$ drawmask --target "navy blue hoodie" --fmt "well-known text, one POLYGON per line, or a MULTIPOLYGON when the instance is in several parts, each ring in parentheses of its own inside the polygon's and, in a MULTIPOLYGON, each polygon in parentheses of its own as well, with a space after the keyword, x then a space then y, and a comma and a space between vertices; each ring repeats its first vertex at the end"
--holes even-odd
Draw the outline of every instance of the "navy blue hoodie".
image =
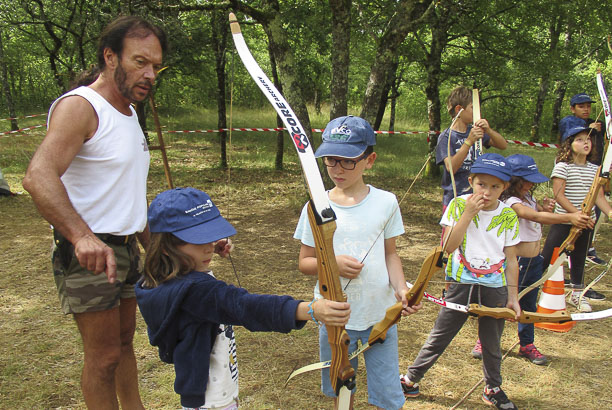
POLYGON ((286 333, 293 329, 300 329, 305 325, 306 321, 295 321, 295 315, 299 301, 289 296, 263 295, 250 294, 244 289, 235 287, 217 279, 206 273, 194 271, 163 283, 155 288, 144 288, 140 282, 136 287, 136 295, 139 308, 146 323, 150 344, 158 347, 161 360, 167 363, 173 363, 176 375, 174 389, 181 397, 181 405, 185 407, 198 407, 204 405, 205 395, 209 372, 209 360, 219 324, 240 325, 251 331, 274 331, 286 333))

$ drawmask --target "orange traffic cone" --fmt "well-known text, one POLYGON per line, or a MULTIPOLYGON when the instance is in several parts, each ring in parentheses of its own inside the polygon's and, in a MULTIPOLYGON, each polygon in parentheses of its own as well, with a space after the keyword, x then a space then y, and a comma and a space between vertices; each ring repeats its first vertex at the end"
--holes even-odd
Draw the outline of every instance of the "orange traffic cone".
MULTIPOLYGON (((563 266, 561 265, 544 284, 537 308, 537 313, 552 313, 558 311, 566 311, 566 307, 564 289, 564 279, 563 266)), ((567 332, 575 326, 575 321, 560 323, 535 323, 536 327, 558 332, 567 332)), ((551 260, 550 265, 554 264, 559 255, 559 248, 555 248, 551 260)))

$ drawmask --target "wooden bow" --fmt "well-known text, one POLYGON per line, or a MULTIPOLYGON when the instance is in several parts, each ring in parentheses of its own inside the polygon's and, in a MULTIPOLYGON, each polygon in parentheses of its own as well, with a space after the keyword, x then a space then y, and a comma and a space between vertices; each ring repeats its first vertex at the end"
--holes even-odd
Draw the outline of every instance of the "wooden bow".
MULTIPOLYGON (((570 314, 566 311, 559 311, 547 314, 535 312, 522 311, 518 321, 520 323, 534 323, 538 322, 559 323, 570 321, 583 321, 603 319, 612 317, 612 307, 601 311, 585 313, 574 313, 570 314)), ((516 312, 511 309, 503 307, 495 308, 487 307, 476 304, 464 305, 448 301, 444 299, 438 298, 425 292, 422 297, 429 301, 452 310, 459 311, 474 316, 488 316, 500 319, 504 319, 515 320, 516 316, 516 312)), ((407 282, 408 287, 412 285, 407 282)))
MULTIPOLYGON (((232 35, 238 53, 246 69, 282 119, 290 135, 298 154, 311 199, 308 208, 309 221, 313 232, 318 268, 318 277, 321 294, 328 300, 339 301, 346 301, 340 285, 338 268, 333 248, 333 236, 336 228, 335 215, 330 205, 313 151, 305 131, 289 104, 261 69, 250 52, 245 42, 235 15, 230 13, 229 18, 232 35)), ((339 407, 347 407, 350 400, 350 391, 355 385, 355 370, 351 367, 348 357, 349 336, 343 326, 326 326, 332 357, 330 372, 331 385, 339 397, 339 407)))

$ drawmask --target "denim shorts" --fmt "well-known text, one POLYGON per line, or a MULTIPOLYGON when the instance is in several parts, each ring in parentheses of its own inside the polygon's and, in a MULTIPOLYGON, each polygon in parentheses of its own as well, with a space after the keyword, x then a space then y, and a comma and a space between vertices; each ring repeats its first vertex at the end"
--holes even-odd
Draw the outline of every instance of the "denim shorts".
MULTIPOLYGON (((388 330, 385 342, 375 344, 363 354, 365 361, 367 376, 368 402, 372 405, 387 409, 401 409, 405 401, 399 377, 398 341, 397 324, 388 330)), ((350 340, 349 353, 358 349, 357 342, 360 339, 362 344, 367 343, 372 327, 362 331, 347 330, 350 340)), ((321 325, 319 331, 320 360, 325 361, 331 359, 331 351, 325 326, 321 325)), ((329 378, 329 368, 322 369, 322 392, 328 397, 336 397, 329 378)), ((358 357, 351 360, 351 364, 357 374, 358 362, 358 357)), ((356 379, 356 385, 363 384, 363 380, 356 379)))

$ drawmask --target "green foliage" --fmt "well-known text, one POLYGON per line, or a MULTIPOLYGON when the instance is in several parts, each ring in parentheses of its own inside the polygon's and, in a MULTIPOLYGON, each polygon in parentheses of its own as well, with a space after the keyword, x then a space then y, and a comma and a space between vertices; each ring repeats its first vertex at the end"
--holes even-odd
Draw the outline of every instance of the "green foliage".
MULTIPOLYGON (((548 141, 556 138, 547 132, 552 122, 553 86, 563 79, 568 87, 560 116, 569 114, 568 97, 580 91, 597 95, 594 79, 596 69, 601 69, 608 79, 612 79, 612 57, 605 46, 605 35, 611 31, 610 20, 603 17, 612 15, 612 3, 593 0, 566 2, 539 0, 530 2, 477 0, 472 2, 438 1, 426 20, 417 25, 401 46, 398 73, 400 84, 396 119, 422 130, 428 127, 428 108, 425 89, 431 69, 439 70, 440 81, 439 96, 442 103, 452 88, 459 84, 476 85, 481 91, 483 117, 497 130, 524 139, 529 135, 539 84, 543 75, 549 75, 549 91, 545 99, 541 124, 542 134, 548 141), (431 48, 432 29, 441 22, 448 28, 440 67, 426 65, 431 48)), ((216 107, 217 83, 211 37, 213 8, 227 12, 226 2, 167 1, 148 5, 116 0, 88 0, 20 2, 0 0, 0 23, 8 81, 17 111, 23 114, 45 111, 78 72, 95 62, 96 39, 102 27, 120 13, 141 14, 162 25, 167 31, 171 48, 165 59, 168 68, 159 79, 156 102, 169 111, 178 107, 212 109, 216 107)), ((295 68, 308 103, 321 102, 324 108, 329 98, 331 42, 330 11, 326 0, 280 1, 279 8, 296 60, 295 68)), ((365 1, 352 2, 349 80, 349 105, 356 114, 361 104, 381 33, 385 30, 394 10, 385 0, 365 1)), ((238 59, 229 40, 225 59, 226 77, 226 97, 237 106, 253 108, 264 106, 267 102, 238 59)), ((245 38, 254 56, 271 78, 267 35, 253 16, 238 12, 245 38)), ((268 12, 275 1, 262 2, 237 2, 258 12, 268 12)), ((6 96, 0 90, 0 114, 7 114, 6 96)), ((442 108, 442 128, 451 121, 442 108)), ((594 115, 600 106, 595 104, 594 115)), ((261 125, 271 126, 275 121, 261 125)))

